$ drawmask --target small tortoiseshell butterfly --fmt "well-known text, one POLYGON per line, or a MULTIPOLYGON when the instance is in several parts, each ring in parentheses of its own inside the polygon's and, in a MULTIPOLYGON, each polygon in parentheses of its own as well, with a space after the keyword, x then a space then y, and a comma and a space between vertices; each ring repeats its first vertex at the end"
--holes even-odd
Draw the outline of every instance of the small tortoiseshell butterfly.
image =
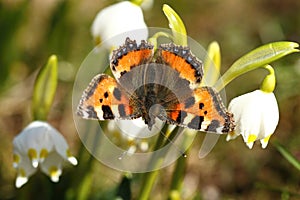
POLYGON ((113 51, 112 57, 110 61, 110 67, 113 74, 116 79, 106 74, 99 74, 94 77, 84 92, 77 108, 77 114, 86 119, 106 120, 119 119, 133 119, 142 117, 150 130, 154 124, 156 117, 168 123, 201 131, 220 133, 226 133, 232 131, 235 127, 232 113, 228 112, 223 104, 219 95, 212 87, 198 87, 203 77, 203 69, 202 62, 193 55, 188 47, 179 46, 172 43, 160 45, 155 53, 153 47, 154 46, 143 40, 139 46, 135 40, 131 40, 127 38, 124 45, 113 51))

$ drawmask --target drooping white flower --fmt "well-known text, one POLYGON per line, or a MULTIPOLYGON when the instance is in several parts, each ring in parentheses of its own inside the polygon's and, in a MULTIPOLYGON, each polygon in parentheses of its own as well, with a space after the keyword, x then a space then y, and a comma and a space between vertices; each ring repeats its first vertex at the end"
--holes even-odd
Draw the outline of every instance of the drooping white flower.
POLYGON ((92 25, 91 30, 94 40, 98 43, 101 41, 106 41, 109 48, 116 47, 122 45, 127 37, 133 38, 138 41, 147 39, 148 33, 147 27, 144 20, 142 9, 138 6, 128 1, 124 1, 107 7, 100 11, 97 15, 92 25), (115 35, 120 35, 117 37, 113 38, 115 35), (130 32, 134 30, 138 30, 134 32, 130 32), (114 39, 109 40, 110 38, 114 39))
POLYGON ((251 150, 255 140, 260 140, 262 148, 266 148, 271 135, 273 134, 277 126, 279 119, 279 114, 278 105, 275 96, 273 92, 265 92, 261 90, 255 90, 255 91, 245 94, 235 98, 230 102, 228 110, 233 113, 236 124, 236 128, 234 132, 229 134, 228 135, 226 140, 234 139, 239 135, 243 136, 244 141, 251 150))
POLYGON ((46 122, 38 121, 34 121, 27 126, 20 134, 15 137, 13 141, 14 153, 14 159, 13 165, 17 172, 16 187, 18 188, 25 184, 30 176, 36 172, 39 165, 41 170, 49 176, 53 182, 58 182, 60 176, 62 172, 62 165, 64 161, 69 161, 72 165, 77 165, 77 159, 71 155, 67 144, 63 136, 54 128, 46 122))

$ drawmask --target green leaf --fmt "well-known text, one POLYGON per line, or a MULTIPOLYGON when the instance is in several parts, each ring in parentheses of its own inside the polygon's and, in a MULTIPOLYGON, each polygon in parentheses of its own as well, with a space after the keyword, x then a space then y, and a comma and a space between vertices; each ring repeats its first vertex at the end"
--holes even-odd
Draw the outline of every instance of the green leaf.
POLYGON ((91 192, 90 188, 92 187, 94 178, 92 173, 91 172, 87 172, 84 176, 83 180, 81 182, 77 191, 77 195, 76 199, 79 200, 83 200, 88 199, 89 196, 91 192))
POLYGON ((54 98, 57 85, 57 56, 53 55, 49 57, 47 64, 43 67, 42 68, 38 74, 36 79, 33 92, 32 107, 33 114, 34 120, 46 120, 49 111, 52 104, 54 98))
POLYGON ((163 6, 163 11, 169 22, 169 26, 172 31, 174 38, 174 43, 178 44, 179 45, 187 46, 187 35, 184 23, 183 22, 179 16, 169 5, 165 4, 163 6))
POLYGON ((224 74, 218 82, 216 83, 215 88, 218 90, 220 90, 230 82, 237 77, 245 73, 255 69, 262 66, 266 65, 287 55, 295 52, 299 52, 299 49, 295 49, 299 47, 299 44, 294 42, 288 42, 285 41, 281 42, 276 42, 267 44, 257 48, 243 56, 235 62, 233 64, 224 74))
POLYGON ((275 143, 272 143, 285 159, 291 164, 298 170, 300 171, 300 161, 296 158, 283 146, 277 141, 273 142, 275 143))

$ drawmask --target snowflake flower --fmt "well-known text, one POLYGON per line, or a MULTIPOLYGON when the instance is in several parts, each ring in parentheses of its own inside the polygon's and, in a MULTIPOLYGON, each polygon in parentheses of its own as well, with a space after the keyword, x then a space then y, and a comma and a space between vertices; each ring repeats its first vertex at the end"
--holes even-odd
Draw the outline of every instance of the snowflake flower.
POLYGON ((141 8, 133 3, 128 1, 124 1, 107 7, 100 11, 97 15, 92 25, 91 30, 93 36, 96 43, 98 44, 102 41, 108 41, 108 47, 110 48, 122 45, 126 37, 131 37, 131 35, 138 41, 147 39, 148 33, 147 27, 144 21, 143 13, 141 8), (110 38, 123 33, 127 33, 115 38, 113 40, 109 40, 110 38), (130 33, 130 31, 140 29, 134 33, 130 33))
POLYGON ((261 140, 262 148, 266 148, 271 135, 273 134, 277 126, 279 119, 279 113, 277 101, 275 96, 273 92, 265 92, 261 90, 255 90, 255 91, 245 94, 235 98, 230 102, 229 107, 229 111, 233 113, 235 120, 236 124, 236 128, 234 132, 229 134, 226 139, 227 141, 235 138, 239 135, 242 135, 245 143, 251 149, 253 145, 256 140, 261 140))
POLYGON ((19 188, 27 182, 29 177, 37 171, 38 166, 40 166, 41 170, 50 177, 53 182, 58 182, 60 176, 62 172, 62 166, 63 162, 67 160, 69 162, 73 165, 77 165, 77 159, 71 155, 67 144, 65 140, 61 134, 54 128, 46 122, 38 121, 34 121, 27 126, 20 134, 15 137, 13 141, 14 150, 13 161, 14 159, 13 165, 17 170, 16 188, 19 188))

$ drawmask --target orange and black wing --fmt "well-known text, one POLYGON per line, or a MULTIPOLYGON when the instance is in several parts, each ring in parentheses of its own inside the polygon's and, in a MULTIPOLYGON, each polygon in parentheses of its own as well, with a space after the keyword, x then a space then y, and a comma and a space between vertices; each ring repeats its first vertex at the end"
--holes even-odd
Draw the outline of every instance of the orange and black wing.
POLYGON ((168 44, 164 44, 160 45, 158 49, 158 53, 157 62, 163 64, 169 65, 172 69, 176 70, 181 78, 189 81, 189 84, 191 88, 196 88, 197 85, 199 85, 202 79, 203 75, 203 68, 202 63, 198 58, 193 55, 188 47, 179 46, 172 43, 168 44))
POLYGON ((192 95, 169 110, 166 110, 167 116, 166 121, 170 123, 189 128, 201 131, 209 132, 213 132, 221 134, 223 133, 227 133, 233 130, 235 125, 234 124, 233 115, 227 111, 219 95, 213 88, 207 87, 201 87, 201 88, 194 89, 192 95))
POLYGON ((113 74, 117 80, 122 76, 134 68, 134 67, 142 65, 146 63, 150 62, 153 56, 153 45, 152 45, 142 39, 141 44, 138 45, 135 40, 131 40, 128 38, 126 38, 125 44, 121 46, 117 49, 113 51, 113 54, 110 63, 111 70, 113 74))
POLYGON ((121 86, 117 83, 115 79, 105 74, 99 74, 94 77, 88 86, 83 93, 81 99, 77 108, 77 114, 82 117, 88 119, 106 120, 107 119, 131 119, 139 117, 138 113, 133 113, 133 109, 130 105, 129 99, 121 86))

